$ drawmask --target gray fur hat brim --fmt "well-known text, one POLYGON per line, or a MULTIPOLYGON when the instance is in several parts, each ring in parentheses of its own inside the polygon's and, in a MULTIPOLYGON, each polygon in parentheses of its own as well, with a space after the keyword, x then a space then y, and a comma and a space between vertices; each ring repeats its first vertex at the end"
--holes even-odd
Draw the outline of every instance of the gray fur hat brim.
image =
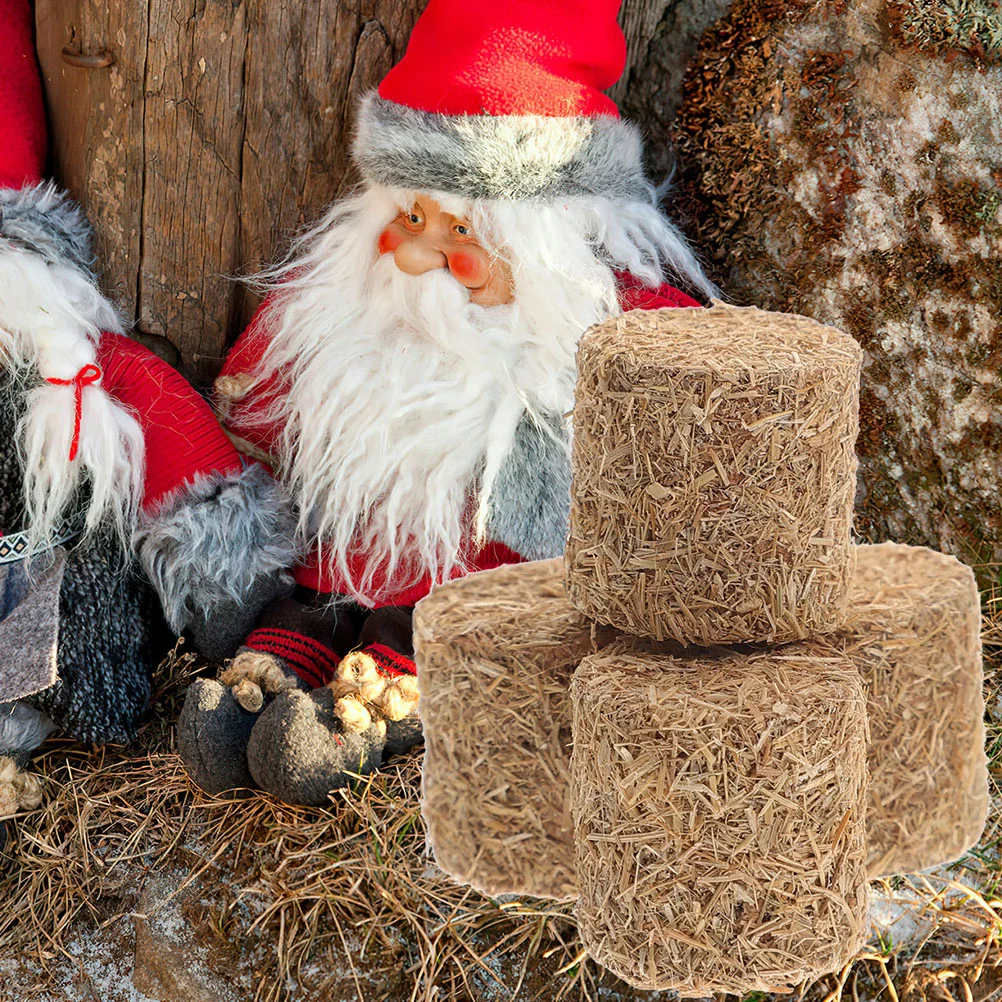
POLYGON ((0 189, 0 246, 5 241, 18 249, 36 254, 52 265, 67 265, 81 272, 89 279, 93 279, 91 246, 92 230, 82 210, 66 193, 50 181, 18 189, 0 189))
POLYGON ((522 200, 601 195, 620 200, 653 201, 653 189, 643 174, 641 138, 635 126, 611 116, 577 117, 460 115, 452 116, 428 113, 380 98, 374 91, 361 99, 352 156, 365 178, 377 184, 426 191, 441 191, 472 199, 522 200))

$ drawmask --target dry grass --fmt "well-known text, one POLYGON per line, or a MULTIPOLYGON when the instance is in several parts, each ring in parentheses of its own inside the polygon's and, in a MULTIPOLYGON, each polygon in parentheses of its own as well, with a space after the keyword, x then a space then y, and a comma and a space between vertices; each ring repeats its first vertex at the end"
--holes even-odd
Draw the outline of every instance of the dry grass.
POLYGON ((105 935, 130 923, 145 874, 182 868, 188 875, 178 894, 193 884, 203 905, 188 916, 192 937, 208 950, 209 966, 255 1002, 324 997, 317 969, 350 968, 364 1002, 525 997, 530 984, 547 999, 596 999, 616 986, 616 981, 584 957, 566 904, 526 900, 498 903, 452 881, 428 860, 419 803, 421 755, 405 757, 336 797, 329 809, 288 807, 263 794, 223 801, 206 797, 190 785, 172 746, 171 732, 183 689, 196 665, 192 657, 170 657, 161 668, 155 715, 132 748, 94 750, 54 741, 34 764, 44 777, 48 799, 41 809, 17 820, 18 839, 0 879, 0 958, 20 957, 26 968, 53 975, 71 959, 66 946, 81 929, 105 935), (362 988, 361 971, 373 963, 376 957, 390 971, 383 990, 362 988))
POLYGON ((716 304, 713 308, 634 311, 592 327, 579 342, 569 539, 566 550, 568 598, 585 615, 636 635, 696 644, 793 640, 836 630, 844 613, 849 577, 851 511, 855 484, 860 348, 849 336, 803 317, 716 304))
POLYGON ((867 722, 865 693, 858 671, 847 657, 817 655, 799 645, 769 650, 700 652, 677 655, 660 654, 657 643, 630 638, 583 659, 572 681, 574 747, 571 765, 571 797, 580 890, 578 914, 584 942, 598 960, 632 983, 650 988, 673 988, 687 995, 783 987, 843 965, 866 943, 868 893, 865 843, 867 722))
MULTIPOLYGON (((145 874, 186 866, 205 903, 202 914, 190 916, 214 967, 238 987, 240 1000, 324 1002, 331 997, 394 1002, 464 1000, 652 1000, 658 996, 627 988, 586 959, 569 906, 528 900, 493 902, 446 879, 424 856, 424 828, 417 809, 420 759, 416 754, 340 798, 330 810, 289 808, 260 795, 229 803, 205 798, 189 786, 171 746, 171 729, 193 662, 183 657, 164 662, 154 716, 131 748, 96 751, 61 742, 51 743, 36 764, 46 780, 49 799, 42 808, 18 821, 18 843, 0 877, 0 958, 21 957, 35 984, 69 963, 65 951, 80 931, 131 937, 131 918, 145 874), (312 969, 337 962, 357 969, 361 993, 330 996, 312 969), (366 967, 392 965, 397 981, 387 975, 385 992, 369 989, 366 967)), ((989 758, 994 806, 980 844, 956 869, 937 877, 897 879, 873 885, 913 899, 919 935, 904 936, 908 915, 843 971, 797 989, 796 1002, 997 1002, 1002 996, 1002 789, 1002 587, 985 598, 984 630, 989 758)), ((750 993, 745 1002, 766 1002, 765 993, 750 993)), ((2 990, 20 987, 6 975, 2 990)))

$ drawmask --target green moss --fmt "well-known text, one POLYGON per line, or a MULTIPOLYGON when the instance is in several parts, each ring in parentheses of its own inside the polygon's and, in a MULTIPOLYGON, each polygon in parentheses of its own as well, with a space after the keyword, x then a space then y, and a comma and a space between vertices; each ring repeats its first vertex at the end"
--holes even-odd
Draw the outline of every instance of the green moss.
POLYGON ((904 44, 944 55, 962 53, 982 64, 1002 63, 1002 9, 995 0, 887 0, 892 25, 904 44))
POLYGON ((999 222, 999 211, 1002 206, 1002 191, 995 187, 983 187, 974 179, 964 178, 954 182, 950 182, 938 179, 934 188, 937 206, 947 222, 955 226, 967 237, 974 237, 983 232, 989 237, 1002 233, 1002 226, 999 222))

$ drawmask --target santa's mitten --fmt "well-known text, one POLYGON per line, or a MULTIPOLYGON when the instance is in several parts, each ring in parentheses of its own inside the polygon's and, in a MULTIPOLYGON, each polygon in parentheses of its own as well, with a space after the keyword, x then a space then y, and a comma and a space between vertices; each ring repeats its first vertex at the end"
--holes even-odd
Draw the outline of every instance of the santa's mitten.
POLYGON ((347 726, 339 712, 334 692, 327 686, 308 692, 298 691, 283 692, 273 699, 254 725, 247 748, 247 761, 252 775, 260 787, 286 803, 318 806, 327 804, 330 792, 347 785, 354 776, 368 774, 379 766, 384 746, 384 728, 372 720, 362 729, 356 720, 355 729, 347 726))
POLYGON ((42 788, 39 779, 33 774, 22 771, 14 760, 8 757, 0 757, 0 819, 9 818, 22 811, 31 810, 39 806, 42 801, 42 788))
POLYGON ((217 795, 231 790, 256 787, 247 765, 247 747, 252 728, 259 714, 246 711, 236 700, 230 688, 217 680, 199 679, 189 687, 176 729, 177 748, 189 777, 208 794, 217 795))

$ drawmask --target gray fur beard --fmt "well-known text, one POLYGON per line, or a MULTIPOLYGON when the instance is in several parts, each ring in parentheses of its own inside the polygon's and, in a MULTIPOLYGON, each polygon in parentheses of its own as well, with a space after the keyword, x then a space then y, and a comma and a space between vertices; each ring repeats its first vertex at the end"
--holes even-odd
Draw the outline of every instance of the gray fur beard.
POLYGON ((568 435, 564 421, 558 414, 542 414, 538 425, 529 413, 524 413, 516 429, 512 448, 500 470, 491 495, 491 514, 487 523, 487 538, 503 544, 528 560, 549 559, 563 554, 568 529, 571 475, 568 435))

